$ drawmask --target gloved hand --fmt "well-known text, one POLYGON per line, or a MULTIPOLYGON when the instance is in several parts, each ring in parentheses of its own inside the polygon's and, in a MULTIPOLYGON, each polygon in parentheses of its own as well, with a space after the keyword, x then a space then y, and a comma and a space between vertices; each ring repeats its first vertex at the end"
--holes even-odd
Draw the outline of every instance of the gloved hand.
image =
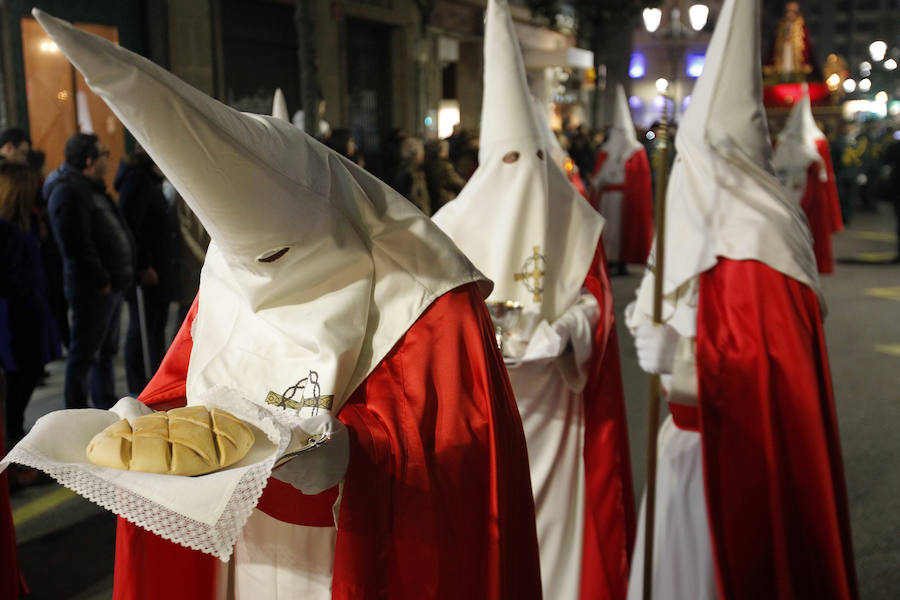
POLYGON ((676 346, 680 336, 676 330, 666 325, 640 325, 634 333, 635 345, 639 364, 646 373, 667 374, 672 373, 676 346))
POLYGON ((349 462, 349 433, 343 423, 328 413, 305 419, 302 427, 295 427, 292 431, 292 441, 288 452, 295 448, 304 446, 309 438, 317 438, 324 435, 325 440, 317 447, 301 452, 274 470, 272 476, 291 485, 306 495, 318 494, 338 484, 343 478, 349 462))

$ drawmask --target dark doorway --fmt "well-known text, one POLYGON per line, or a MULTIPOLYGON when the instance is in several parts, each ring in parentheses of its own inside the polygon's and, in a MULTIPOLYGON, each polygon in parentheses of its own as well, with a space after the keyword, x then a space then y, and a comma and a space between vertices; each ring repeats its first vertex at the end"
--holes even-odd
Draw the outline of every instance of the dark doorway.
POLYGON ((367 168, 383 179, 394 175, 383 173, 382 145, 392 125, 391 62, 391 27, 364 20, 348 18, 346 22, 347 57, 347 79, 349 127, 360 150, 365 156, 367 168))

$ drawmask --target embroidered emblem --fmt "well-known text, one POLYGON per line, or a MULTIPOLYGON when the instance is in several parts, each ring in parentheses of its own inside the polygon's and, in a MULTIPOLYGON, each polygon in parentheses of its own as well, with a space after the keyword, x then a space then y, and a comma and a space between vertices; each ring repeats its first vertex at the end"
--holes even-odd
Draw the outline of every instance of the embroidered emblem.
POLYGON ((533 298, 535 302, 541 302, 543 289, 543 277, 545 274, 546 263, 544 255, 540 254, 540 246, 533 246, 533 255, 527 258, 519 273, 514 273, 515 281, 522 281, 528 291, 533 293, 533 298))
POLYGON ((265 400, 267 404, 287 409, 300 410, 306 407, 313 408, 311 417, 317 415, 320 408, 327 410, 331 410, 333 403, 334 395, 321 395, 318 380, 318 373, 310 370, 308 376, 300 380, 295 384, 289 387, 281 394, 269 391, 265 400), (295 399, 298 390, 301 397, 295 399))

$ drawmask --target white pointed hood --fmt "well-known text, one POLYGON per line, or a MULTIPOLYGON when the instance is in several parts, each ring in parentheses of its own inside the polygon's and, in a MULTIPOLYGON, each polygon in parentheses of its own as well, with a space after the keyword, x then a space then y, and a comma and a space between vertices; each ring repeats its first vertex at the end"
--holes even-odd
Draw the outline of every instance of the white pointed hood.
POLYGON ((625 164, 636 152, 644 148, 637 137, 624 87, 622 84, 617 84, 613 118, 606 140, 603 145, 601 150, 607 153, 607 157, 597 174, 593 178, 592 183, 597 188, 607 185, 624 183, 625 174, 625 164))
POLYGON ((565 162, 570 158, 568 153, 562 147, 557 137, 550 124, 546 109, 542 102, 535 97, 532 97, 532 101, 534 116, 536 122, 540 133, 543 147, 549 154, 550 160, 554 163, 565 173, 565 162))
POLYGON ((524 66, 506 0, 492 0, 488 3, 485 36, 484 96, 483 101, 479 167, 456 199, 443 207, 434 217, 434 221, 451 237, 481 271, 494 281, 495 288, 488 300, 519 302, 526 311, 552 322, 576 301, 596 250, 604 220, 580 196, 554 162, 548 160, 526 83, 524 66))
POLYGON ((279 393, 315 372, 321 397, 333 396, 331 409, 336 413, 352 392, 431 303, 448 290, 483 278, 431 222, 390 188, 287 123, 267 116, 242 114, 203 94, 147 60, 35 9, 34 15, 95 92, 102 97, 155 161, 204 224, 212 239, 201 276, 198 315, 193 324, 193 346, 187 379, 188 401, 215 385, 233 386, 255 402, 264 403, 269 391, 279 393))
POLYGON ((273 105, 271 115, 278 119, 289 122, 291 121, 287 106, 285 97, 281 88, 276 88, 273 99, 273 105))
MULTIPOLYGON (((805 217, 775 176, 772 160, 772 152, 762 100, 759 0, 726 0, 707 51, 705 68, 692 93, 692 101, 684 115, 675 141, 678 154, 669 179, 667 191, 667 231, 664 294, 674 294, 678 288, 714 266, 718 256, 738 260, 757 260, 819 291, 818 280, 811 239, 805 217)), ((652 311, 652 275, 649 270, 638 296, 638 309, 648 316, 652 311)))
POLYGON ((817 142, 826 138, 816 124, 812 112, 808 86, 803 84, 804 95, 793 107, 782 132, 778 135, 776 149, 774 155, 774 165, 780 179, 795 196, 795 200, 799 201, 805 190, 807 179, 807 172, 810 165, 817 164, 820 181, 825 182, 828 178, 824 160, 819 153, 817 142))

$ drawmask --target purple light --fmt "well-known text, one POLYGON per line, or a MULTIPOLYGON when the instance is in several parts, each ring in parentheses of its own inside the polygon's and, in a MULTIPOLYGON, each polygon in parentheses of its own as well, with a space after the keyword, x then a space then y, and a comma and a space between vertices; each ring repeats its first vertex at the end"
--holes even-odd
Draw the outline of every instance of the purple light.
POLYGON ((702 74, 705 62, 705 54, 696 54, 692 53, 687 55, 686 60, 686 74, 692 78, 697 78, 702 74))
POLYGON ((630 96, 628 100, 629 105, 632 110, 639 110, 643 105, 643 101, 639 97, 635 96, 630 96))
POLYGON ((643 77, 646 73, 646 60, 644 54, 639 52, 636 52, 631 55, 629 67, 629 76, 633 79, 638 79, 643 77))

